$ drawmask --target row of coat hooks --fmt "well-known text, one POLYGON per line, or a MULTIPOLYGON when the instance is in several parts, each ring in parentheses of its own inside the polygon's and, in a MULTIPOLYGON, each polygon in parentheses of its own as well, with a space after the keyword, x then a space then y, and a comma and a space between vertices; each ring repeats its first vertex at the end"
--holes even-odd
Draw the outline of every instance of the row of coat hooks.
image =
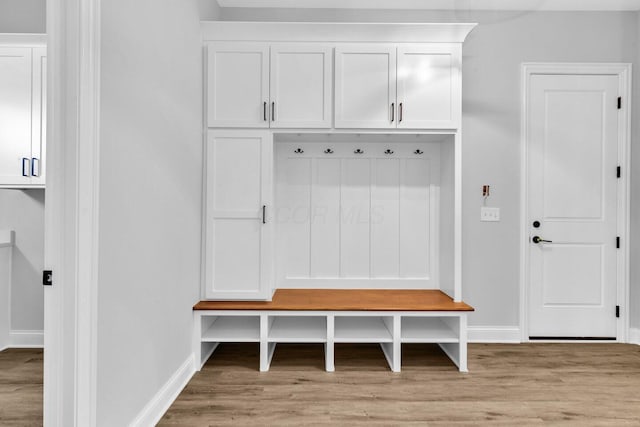
MULTIPOLYGON (((389 155, 394 154, 394 151, 390 149, 386 149, 383 153, 389 155)), ((329 148, 328 148, 323 152, 326 154, 332 154, 334 153, 333 149, 329 148)), ((416 149, 413 153, 417 155, 420 155, 424 153, 421 149, 416 149)), ((304 149, 298 148, 293 153, 300 154, 304 153, 304 149)), ((354 154, 364 154, 364 151, 358 148, 358 149, 354 150, 354 154)))

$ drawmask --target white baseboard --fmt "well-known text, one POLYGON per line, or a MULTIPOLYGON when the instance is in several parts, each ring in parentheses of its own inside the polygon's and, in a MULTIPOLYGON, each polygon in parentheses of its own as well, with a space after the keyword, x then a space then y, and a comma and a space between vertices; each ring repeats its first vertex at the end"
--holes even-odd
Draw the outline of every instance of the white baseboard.
POLYGON ((44 330, 12 330, 9 334, 9 348, 44 348, 44 330))
POLYGON ((155 426, 159 421, 187 384, 195 372, 194 365, 194 358, 192 353, 182 364, 165 384, 147 404, 135 419, 130 425, 132 427, 140 427, 155 426))
POLYGON ((630 328, 629 331, 629 343, 631 344, 635 344, 640 345, 640 328, 630 328))
POLYGON ((505 327, 483 326, 468 326, 468 341, 475 343, 521 343, 521 332, 519 327, 505 327))

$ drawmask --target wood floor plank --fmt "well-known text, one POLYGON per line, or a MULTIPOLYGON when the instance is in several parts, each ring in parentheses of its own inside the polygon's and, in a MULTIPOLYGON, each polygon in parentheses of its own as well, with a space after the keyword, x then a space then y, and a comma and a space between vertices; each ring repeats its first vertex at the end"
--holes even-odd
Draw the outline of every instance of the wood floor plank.
POLYGON ((375 425, 466 426, 489 425, 571 425, 610 426, 640 425, 640 347, 620 344, 472 344, 469 348, 469 373, 461 374, 437 345, 403 345, 403 370, 399 373, 390 373, 378 345, 336 345, 336 372, 328 373, 323 370, 324 354, 322 345, 278 344, 270 372, 259 373, 257 345, 248 344, 223 344, 185 389, 160 422, 160 426, 200 426, 375 425))

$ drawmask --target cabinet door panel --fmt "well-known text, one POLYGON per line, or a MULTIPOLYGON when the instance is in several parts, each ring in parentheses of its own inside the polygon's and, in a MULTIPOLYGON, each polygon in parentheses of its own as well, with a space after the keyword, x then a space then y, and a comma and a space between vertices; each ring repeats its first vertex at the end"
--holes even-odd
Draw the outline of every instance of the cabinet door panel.
POLYGON ((271 120, 271 128, 331 128, 331 95, 332 51, 330 47, 314 45, 273 45, 271 49, 271 58, 270 91, 273 108, 271 120))
POLYGON ((222 299, 267 299, 271 296, 272 282, 272 223, 271 219, 272 197, 272 141, 270 133, 251 131, 212 131, 208 138, 207 154, 206 233, 206 288, 205 293, 207 298, 222 299))
POLYGON ((393 121, 391 104, 396 101, 396 46, 380 44, 375 46, 361 45, 340 46, 336 48, 335 93, 335 128, 396 128, 395 120, 393 121))
POLYGON ((31 116, 32 112, 31 85, 31 48, 0 48, 0 185, 27 185, 31 183, 30 173, 31 143, 31 116), (23 176, 23 172, 28 176, 23 176))
POLYGON ((269 49, 267 45, 259 44, 227 43, 209 43, 208 48, 208 127, 268 127, 269 114, 265 106, 269 98, 269 83, 268 79, 269 65, 269 49))
POLYGON ((460 46, 452 44, 424 44, 419 46, 399 46, 398 51, 398 95, 397 99, 399 106, 398 128, 444 128, 449 129, 458 127, 460 118, 460 46))
POLYGON ((44 185, 46 173, 46 123, 47 65, 46 48, 33 48, 33 81, 32 85, 33 89, 32 100, 32 184, 37 185, 44 185))

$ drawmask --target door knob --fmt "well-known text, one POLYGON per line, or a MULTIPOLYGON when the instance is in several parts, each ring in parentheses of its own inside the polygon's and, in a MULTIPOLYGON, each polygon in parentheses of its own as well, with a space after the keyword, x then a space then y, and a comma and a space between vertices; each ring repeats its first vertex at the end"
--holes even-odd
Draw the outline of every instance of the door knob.
POLYGON ((532 239, 533 243, 537 244, 540 243, 552 243, 552 241, 543 239, 538 236, 534 236, 532 239))

